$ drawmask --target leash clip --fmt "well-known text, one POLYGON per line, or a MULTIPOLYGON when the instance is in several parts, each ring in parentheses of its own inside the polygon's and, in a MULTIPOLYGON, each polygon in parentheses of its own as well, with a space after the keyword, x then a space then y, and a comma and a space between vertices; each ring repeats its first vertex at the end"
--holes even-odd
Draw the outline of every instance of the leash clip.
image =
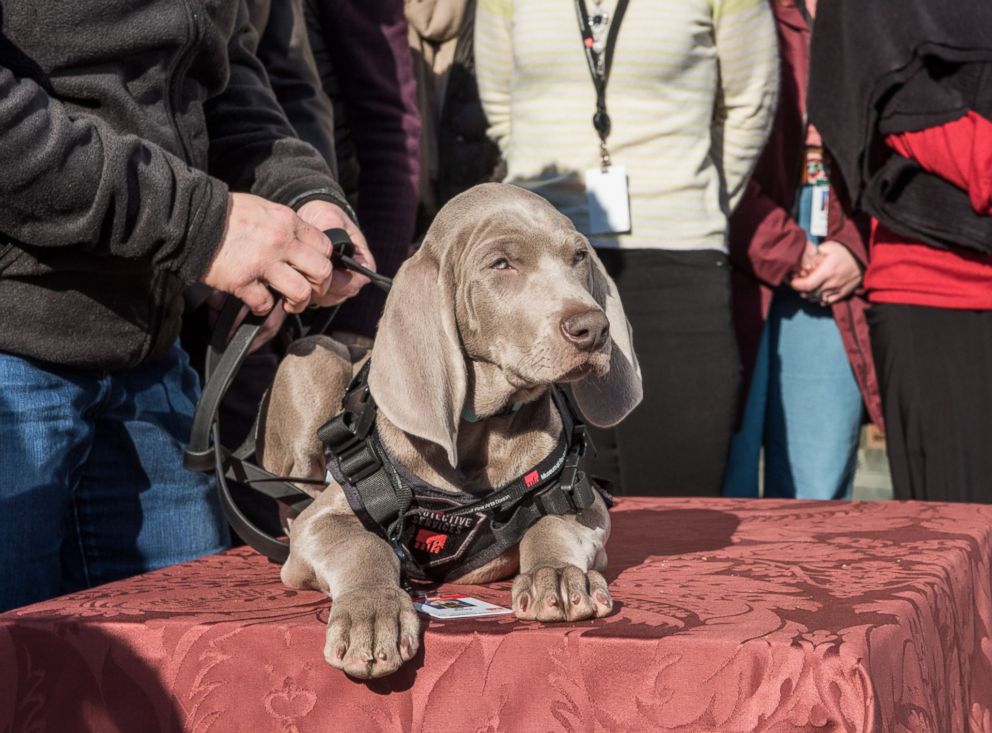
POLYGON ((572 435, 573 443, 566 458, 559 483, 560 488, 569 503, 576 513, 583 511, 594 503, 594 491, 588 476, 580 467, 581 461, 591 443, 586 426, 582 424, 576 424, 573 428, 572 435))

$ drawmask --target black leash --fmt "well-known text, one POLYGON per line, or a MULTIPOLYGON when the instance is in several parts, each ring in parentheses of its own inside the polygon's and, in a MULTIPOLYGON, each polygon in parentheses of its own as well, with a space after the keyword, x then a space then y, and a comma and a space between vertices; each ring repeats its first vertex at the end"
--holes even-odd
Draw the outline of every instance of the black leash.
MULTIPOLYGON (((253 463, 257 423, 242 446, 233 451, 226 449, 220 441, 219 410, 223 399, 269 314, 261 315, 249 314, 228 338, 243 308, 243 302, 229 295, 220 312, 206 357, 204 387, 194 417, 190 438, 184 457, 184 465, 187 469, 216 474, 220 501, 228 521, 236 533, 248 544, 274 562, 283 563, 288 558, 289 543, 277 538, 282 530, 277 526, 264 527, 265 521, 240 505, 237 496, 248 496, 247 491, 254 490, 298 513, 313 501, 312 497, 294 484, 325 485, 324 479, 275 476, 253 463)), ((391 279, 368 269, 354 259, 355 246, 344 229, 332 229, 325 232, 333 246, 331 259, 334 266, 364 274, 375 285, 388 292, 392 283, 391 279)), ((305 327, 297 318, 301 336, 326 332, 337 312, 336 306, 318 329, 305 327)), ((276 296, 273 310, 281 305, 282 296, 276 296)))

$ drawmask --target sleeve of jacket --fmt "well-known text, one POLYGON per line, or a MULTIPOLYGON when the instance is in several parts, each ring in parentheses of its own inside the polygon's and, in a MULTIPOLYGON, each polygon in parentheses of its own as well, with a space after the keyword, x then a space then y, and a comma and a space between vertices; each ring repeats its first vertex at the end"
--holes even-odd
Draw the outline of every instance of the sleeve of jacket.
POLYGON ((32 247, 77 247, 94 254, 130 258, 149 258, 155 267, 173 271, 190 283, 200 275, 200 263, 189 254, 198 248, 188 243, 219 242, 224 227, 228 195, 225 185, 156 146, 133 135, 119 133, 98 118, 73 114, 32 80, 18 78, 0 64, 0 189, 0 238, 32 247))
POLYGON ((264 69, 255 54, 258 38, 249 21, 246 5, 241 2, 238 20, 228 47, 230 71, 229 82, 224 91, 205 104, 210 147, 210 172, 226 182, 233 191, 249 192, 275 202, 297 207, 309 199, 323 198, 348 210, 348 205, 327 164, 314 148, 297 137, 275 97, 264 69))
POLYGON ((927 171, 944 179, 968 193, 973 209, 978 215, 992 215, 992 122, 971 109, 965 116, 937 126, 885 136, 887 145, 903 156, 916 162, 927 171))
POLYGON ((480 98, 488 122, 488 136, 498 145, 503 158, 507 157, 510 133, 513 59, 511 29, 513 13, 513 0, 479 0, 476 10, 474 37, 476 72, 480 98))
POLYGON ((730 218, 729 233, 730 257, 734 267, 750 273, 770 287, 776 287, 799 265, 806 247, 807 238, 803 230, 792 218, 789 212, 763 192, 760 181, 756 177, 750 180, 739 205, 730 218))
POLYGON ((713 0, 713 27, 714 43, 719 60, 719 92, 714 113, 712 155, 722 173, 729 212, 737 206, 771 129, 779 88, 779 65, 778 46, 773 16, 766 0, 713 0))

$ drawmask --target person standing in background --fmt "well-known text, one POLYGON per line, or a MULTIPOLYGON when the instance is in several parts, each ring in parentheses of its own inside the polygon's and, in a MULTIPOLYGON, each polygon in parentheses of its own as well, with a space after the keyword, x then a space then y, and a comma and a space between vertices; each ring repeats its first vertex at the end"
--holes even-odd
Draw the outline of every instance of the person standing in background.
POLYGON ((297 135, 320 153, 335 175, 339 176, 335 146, 335 117, 332 103, 323 89, 310 41, 302 0, 246 0, 250 21, 258 36, 255 52, 264 67, 276 98, 297 135))
MULTIPOLYGON (((358 50, 337 49, 338 55, 369 53, 362 74, 377 83, 340 86, 328 48, 330 39, 337 46, 357 42, 338 26, 345 20, 329 21, 320 12, 321 3, 299 0, 247 0, 248 17, 255 34, 252 50, 263 65, 273 93, 296 134, 316 149, 334 174, 340 178, 349 215, 357 220, 356 207, 368 220, 369 245, 384 262, 388 273, 395 274, 413 239, 413 217, 418 200, 412 181, 418 177, 416 132, 419 122, 409 86, 398 81, 411 78, 409 53, 396 55, 373 44, 358 50), (367 129, 353 134, 348 128, 348 113, 363 120, 367 129), (319 65, 311 45, 311 36, 322 54, 319 65), (365 164, 359 176, 359 152, 365 164)), ((264 394, 273 381, 287 338, 271 339, 282 327, 284 314, 276 311, 265 323, 257 346, 244 361, 220 407, 221 438, 225 446, 241 445, 252 429, 264 394)), ((182 340, 193 367, 201 375, 215 320, 224 301, 224 293, 209 294, 200 284, 188 290, 182 340)), ((331 322, 336 338, 353 345, 367 346, 375 330, 385 297, 369 288, 339 307, 331 322)), ((395 38, 404 19, 392 15, 392 26, 379 27, 374 14, 388 11, 383 5, 356 10, 363 36, 395 38)), ((330 310, 315 310, 299 316, 307 326, 319 327, 328 322, 330 310)), ((332 7, 328 16, 337 16, 332 7)))
POLYGON ((733 265, 734 312, 745 377, 745 406, 740 429, 733 439, 724 490, 726 496, 751 497, 759 495, 759 456, 764 447, 764 497, 850 499, 865 402, 875 423, 881 426, 881 408, 869 343, 865 299, 857 292, 867 257, 865 235, 829 182, 827 161, 817 131, 806 119, 805 100, 809 61, 809 45, 817 4, 816 0, 773 0, 781 57, 781 82, 778 106, 770 140, 730 222, 730 254, 733 265))
POLYGON ((619 289, 633 331, 644 382, 644 402, 616 430, 593 433, 600 453, 592 471, 619 484, 623 494, 719 496, 735 421, 740 367, 731 314, 726 220, 739 200, 770 129, 779 80, 774 22, 765 0, 723 0, 563 2, 556 0, 479 0, 475 29, 476 71, 490 132, 507 163, 506 180, 544 196, 588 236, 619 289))
MULTIPOLYGON (((417 91, 402 0, 379 0, 375 2, 357 2, 346 0, 303 0, 303 14, 322 89, 334 106, 335 143, 339 181, 356 210, 381 274, 392 278, 408 255, 414 236, 419 195, 420 161, 419 143, 421 123, 416 101, 417 91)), ((344 331, 370 340, 373 335, 385 302, 385 294, 377 288, 368 288, 341 307, 333 326, 337 337, 344 331)))
POLYGON ((831 0, 821 6, 812 45, 809 102, 810 117, 838 165, 855 205, 872 215, 871 256, 864 283, 871 303, 869 321, 885 416, 886 442, 896 499, 991 502, 992 451, 988 450, 992 427, 992 195, 992 6, 985 0, 904 0, 898 3, 867 3, 849 0, 831 0), (885 43, 878 42, 878 32, 885 32, 885 43))
MULTIPOLYGON (((413 237, 417 200, 419 115, 414 103, 410 53, 396 41, 406 31, 400 3, 348 6, 340 13, 332 0, 247 0, 248 16, 258 38, 253 50, 265 68, 273 93, 297 135, 317 150, 340 181, 351 216, 362 222, 379 269, 391 278, 407 256, 413 237), (334 62, 356 69, 349 79, 340 80, 334 62), (361 121, 361 130, 349 129, 356 119, 361 121)), ((239 446, 252 429, 263 396, 273 380, 287 338, 279 338, 249 353, 220 407, 222 443, 239 446)), ((384 303, 384 294, 376 288, 367 288, 339 308, 330 323, 336 339, 364 349, 371 343, 384 303)), ((206 299, 204 308, 188 308, 182 339, 195 369, 202 374, 203 360, 223 294, 206 299)), ((314 328, 329 322, 329 310, 303 313, 300 320, 314 328)), ((279 331, 283 319, 276 313, 263 327, 263 338, 279 331)), ((195 305, 205 301, 202 291, 191 291, 186 301, 195 305)))
POLYGON ((413 54, 422 124, 421 145, 421 207, 418 233, 425 232, 437 211, 450 199, 476 184, 502 177, 497 170, 500 161, 498 148, 488 137, 475 74, 474 51, 474 26, 476 0, 405 0, 405 13, 410 26, 410 43, 413 54))

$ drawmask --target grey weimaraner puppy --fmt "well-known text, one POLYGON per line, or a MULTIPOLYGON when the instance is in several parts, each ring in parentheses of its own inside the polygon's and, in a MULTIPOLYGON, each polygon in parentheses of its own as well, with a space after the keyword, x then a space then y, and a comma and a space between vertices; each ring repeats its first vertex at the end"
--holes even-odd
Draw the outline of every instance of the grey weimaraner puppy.
MULTIPOLYGON (((549 394, 550 384, 568 382, 587 422, 610 427, 627 415, 641 400, 641 379, 628 324, 614 285, 589 244, 573 225, 539 196, 507 184, 483 184, 451 200, 438 215, 419 250, 399 271, 385 308, 371 355, 370 390, 379 408, 376 426, 387 452, 413 474, 441 489, 481 491, 509 482, 553 451, 562 423, 549 394), (488 420, 463 421, 464 409, 488 420), (514 413, 504 410, 514 402, 524 405, 514 413)), ((357 678, 389 675, 417 652, 420 624, 408 595, 400 586, 400 564, 387 542, 365 528, 352 511, 340 486, 332 481, 290 525, 290 555, 281 576, 289 587, 321 589, 333 599, 324 654, 330 664, 357 678)), ((548 621, 602 617, 613 605, 603 575, 610 524, 605 504, 597 494, 595 504, 577 516, 545 516, 528 529, 518 546, 458 580, 469 583, 494 581, 519 572, 512 589, 512 607, 518 618, 548 621)), ((324 478, 325 460, 315 431, 338 412, 355 367, 346 348, 324 336, 297 341, 279 369, 261 424, 259 453, 264 466, 277 474, 324 478)))

